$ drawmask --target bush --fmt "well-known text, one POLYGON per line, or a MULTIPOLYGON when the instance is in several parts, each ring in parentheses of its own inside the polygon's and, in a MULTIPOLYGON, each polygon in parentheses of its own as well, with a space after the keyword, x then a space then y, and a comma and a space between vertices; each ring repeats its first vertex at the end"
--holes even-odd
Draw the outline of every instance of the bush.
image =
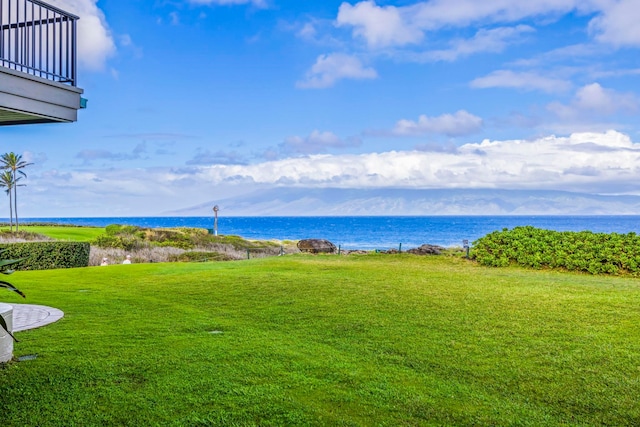
MULTIPOLYGON (((107 254, 111 251, 122 251, 129 253, 147 252, 149 260, 159 258, 155 255, 151 255, 152 252, 164 249, 176 249, 201 254, 193 256, 215 259, 246 259, 246 252, 251 250, 252 256, 272 256, 280 254, 281 242, 262 241, 258 242, 246 240, 238 236, 212 236, 206 229, 182 227, 170 228, 150 228, 113 224, 105 227, 105 233, 92 241, 91 245, 110 259, 114 257, 107 254)), ((193 259, 182 258, 181 260, 189 261, 193 259)), ((166 259, 164 253, 159 259, 166 259)), ((177 257, 172 260, 178 261, 177 257)))
POLYGON ((188 229, 175 229, 171 230, 165 229, 146 230, 146 239, 155 245, 162 246, 170 246, 185 249, 191 249, 195 246, 192 240, 191 234, 188 231, 188 229))
POLYGON ((7 258, 18 259, 22 259, 11 266, 16 270, 42 270, 62 268, 68 268, 87 267, 89 262, 90 246, 88 242, 70 242, 53 241, 49 242, 28 242, 22 243, 0 244, 0 250, 5 250, 3 256, 7 258))
POLYGON ((223 254, 216 252, 192 251, 189 251, 177 255, 173 255, 169 257, 169 261, 176 262, 196 262, 219 261, 228 261, 233 259, 225 254, 223 254))
POLYGON ((505 229, 488 234, 473 243, 472 258, 484 265, 502 267, 513 264, 536 269, 549 268, 586 272, 593 274, 625 274, 640 275, 640 237, 634 233, 622 234, 615 233, 607 234, 587 231, 575 232, 562 232, 538 229, 530 226, 518 227, 511 230, 505 229))
POLYGON ((173 247, 185 250, 194 249, 194 245, 191 241, 173 240, 167 240, 165 241, 154 241, 150 243, 154 246, 163 247, 173 247))
POLYGON ((105 233, 110 236, 121 235, 123 234, 128 235, 133 235, 140 231, 140 227, 128 225, 111 224, 105 227, 105 233))
POLYGON ((191 237, 193 235, 198 235, 191 229, 159 229, 143 228, 135 226, 113 224, 105 227, 105 234, 100 236, 93 241, 92 244, 101 248, 107 248, 122 249, 128 251, 139 249, 153 245, 167 247, 169 246, 184 249, 191 249, 195 247, 191 237))
POLYGON ((135 237, 127 236, 113 235, 109 235, 105 234, 105 235, 98 236, 95 240, 91 242, 94 245, 103 248, 113 248, 127 250, 125 251, 130 251, 141 247, 143 244, 142 240, 135 237))

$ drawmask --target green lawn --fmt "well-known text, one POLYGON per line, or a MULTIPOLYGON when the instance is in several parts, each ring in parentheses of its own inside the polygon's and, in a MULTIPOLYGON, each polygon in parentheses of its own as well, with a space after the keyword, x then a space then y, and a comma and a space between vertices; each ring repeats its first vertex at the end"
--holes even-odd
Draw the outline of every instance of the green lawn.
MULTIPOLYGON (((438 425, 640 425, 640 282, 636 279, 482 267, 460 258, 399 255, 347 256, 291 256, 223 263, 118 265, 70 270, 18 272, 10 279, 27 294, 29 303, 50 305, 64 310, 65 318, 53 326, 17 333, 16 356, 39 354, 36 360, 13 363, 0 370, 0 416, 2 426, 80 426, 331 425, 346 426, 369 425, 395 426, 438 425)), ((7 291, 0 296, 6 302, 22 302, 7 291)))
MULTIPOLYGON (((36 226, 20 225, 19 230, 41 234, 59 240, 82 241, 82 242, 94 240, 97 236, 104 234, 106 228, 102 227, 75 227, 53 226, 36 226)), ((9 227, 2 227, 0 230, 9 230, 9 227)))

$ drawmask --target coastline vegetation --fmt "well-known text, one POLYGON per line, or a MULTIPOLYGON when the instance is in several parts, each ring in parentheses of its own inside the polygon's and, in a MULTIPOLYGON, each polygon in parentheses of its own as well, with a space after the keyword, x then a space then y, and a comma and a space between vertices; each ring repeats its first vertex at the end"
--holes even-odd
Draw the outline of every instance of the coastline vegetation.
POLYGON ((110 263, 120 263, 129 254, 134 263, 161 262, 225 261, 270 256, 298 252, 295 241, 285 241, 247 240, 239 236, 229 235, 211 236, 206 229, 181 227, 175 228, 149 228, 134 226, 113 224, 106 227, 94 227, 52 224, 48 223, 30 223, 21 225, 21 232, 10 231, 9 224, 0 224, 0 243, 55 240, 65 240, 91 243, 90 266, 100 265, 102 259, 106 257, 110 263))
MULTIPOLYGON (((638 362, 640 358, 640 287, 633 277, 598 276, 512 267, 490 268, 457 256, 428 257, 371 253, 351 256, 295 255, 221 263, 170 263, 22 272, 15 275, 16 285, 29 295, 29 303, 53 306, 65 311, 65 318, 47 327, 18 333, 17 357, 38 354, 35 360, 9 363, 0 373, 0 411, 4 426, 133 425, 166 426, 203 425, 636 425, 640 422, 638 362)), ((4 300, 22 302, 10 292, 4 300)))
POLYGON ((473 258, 483 265, 498 267, 514 265, 537 269, 557 269, 595 274, 629 275, 640 276, 640 236, 635 233, 622 234, 616 233, 595 233, 588 231, 577 232, 545 230, 527 226, 493 232, 475 241, 473 247, 473 258))
POLYGON ((209 261, 223 261, 244 259, 254 257, 275 256, 281 253, 292 253, 295 246, 281 242, 263 241, 250 241, 237 236, 230 235, 216 236, 209 234, 206 229, 181 227, 177 228, 147 228, 135 226, 114 224, 106 227, 105 232, 97 237, 91 242, 96 258, 104 256, 110 259, 124 259, 124 253, 131 254, 134 262, 209 261))

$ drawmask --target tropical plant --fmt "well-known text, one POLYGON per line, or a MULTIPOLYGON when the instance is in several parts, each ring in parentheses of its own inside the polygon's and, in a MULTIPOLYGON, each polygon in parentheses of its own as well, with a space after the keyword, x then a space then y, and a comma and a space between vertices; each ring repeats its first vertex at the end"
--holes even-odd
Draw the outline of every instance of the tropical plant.
POLYGON ((11 172, 6 169, 0 176, 0 187, 4 188, 9 197, 10 221, 10 231, 13 231, 13 204, 12 191, 14 183, 13 182, 13 176, 11 172))
POLYGON ((21 169, 34 164, 22 160, 22 155, 18 155, 12 152, 6 153, 0 156, 0 167, 10 172, 13 178, 13 200, 16 225, 16 231, 18 231, 19 226, 17 206, 17 188, 18 174, 26 178, 26 173, 21 169))
POLYGON ((625 234, 613 233, 608 234, 585 231, 578 232, 546 230, 525 226, 493 232, 475 241, 473 245, 473 258, 481 264, 489 266, 500 267, 515 265, 538 269, 557 269, 595 274, 628 274, 640 277, 640 236, 633 232, 625 234))
MULTIPOLYGON (((11 274, 15 271, 8 268, 9 266, 18 262, 22 260, 18 259, 14 259, 12 260, 0 260, 0 273, 7 275, 11 274)), ((4 288, 11 291, 15 292, 25 298, 25 294, 9 282, 0 279, 0 288, 4 288)), ((9 330, 8 326, 2 316, 0 316, 0 327, 10 335, 14 341, 18 342, 18 341, 9 330)), ((3 249, 0 254, 5 251, 3 249)))

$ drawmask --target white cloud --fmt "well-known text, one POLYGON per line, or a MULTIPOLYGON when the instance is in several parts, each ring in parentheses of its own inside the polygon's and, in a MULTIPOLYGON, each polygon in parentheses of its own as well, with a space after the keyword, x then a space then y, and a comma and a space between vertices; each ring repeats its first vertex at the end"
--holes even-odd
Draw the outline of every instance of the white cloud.
POLYGON ((425 32, 438 30, 447 27, 462 27, 475 23, 487 22, 491 24, 496 23, 515 22, 523 18, 558 13, 566 13, 579 7, 580 2, 576 0, 554 0, 532 1, 499 0, 487 1, 463 0, 436 0, 416 2, 415 4, 401 7, 377 6, 373 0, 368 0, 351 5, 344 2, 340 7, 336 21, 337 26, 351 26, 355 37, 364 38, 370 47, 401 46, 422 41, 425 32))
POLYGON ((617 183, 640 179, 640 144, 632 142, 628 136, 614 131, 603 133, 580 133, 565 137, 551 136, 534 140, 486 141, 461 146, 456 153, 440 152, 396 151, 342 156, 318 155, 301 158, 293 158, 245 166, 216 166, 202 169, 200 178, 221 183, 233 177, 260 184, 278 185, 283 183, 296 186, 354 188, 394 187, 413 188, 473 188, 552 189, 591 192, 594 187, 605 189, 609 184, 611 194, 619 191, 617 183))
POLYGON ((513 43, 521 38, 522 34, 530 33, 535 31, 532 27, 525 25, 519 25, 515 27, 503 27, 491 29, 481 29, 471 39, 458 39, 450 42, 451 47, 449 49, 430 51, 425 53, 424 58, 433 61, 454 61, 461 57, 465 57, 473 54, 486 52, 495 53, 502 52, 508 45, 513 43))
POLYGON ((180 17, 178 13, 174 11, 169 13, 170 21, 171 25, 176 26, 180 24, 180 17))
POLYGON ((428 117, 425 115, 421 115, 417 122, 404 119, 398 121, 391 133, 399 136, 417 136, 427 134, 444 134, 450 136, 457 136, 468 135, 477 132, 482 128, 483 122, 481 118, 462 110, 452 114, 445 114, 435 117, 428 117))
POLYGON ((208 149, 199 148, 194 157, 186 162, 187 165, 201 165, 224 164, 243 164, 247 162, 244 156, 236 151, 228 151, 218 150, 214 152, 208 149))
POLYGON ((48 159, 46 153, 41 152, 35 153, 31 151, 25 151, 22 155, 25 162, 34 164, 33 167, 40 168, 48 159))
POLYGON ((604 88, 597 83, 592 83, 581 88, 577 91, 575 99, 575 105, 579 108, 585 110, 589 110, 605 114, 612 114, 620 110, 634 110, 637 104, 632 94, 623 94, 610 90, 604 88))
POLYGON ((107 59, 115 54, 116 48, 114 40, 104 15, 97 5, 97 0, 48 0, 48 3, 61 9, 76 15, 80 18, 78 22, 78 37, 77 41, 78 53, 78 61, 80 65, 92 70, 101 70, 105 68, 107 59))
POLYGON ((539 0, 535 1, 521 0, 494 0, 486 1, 464 0, 433 0, 419 2, 409 7, 413 13, 413 20, 422 28, 429 30, 435 30, 445 27, 453 26, 462 27, 475 23, 486 22, 490 23, 513 22, 529 17, 555 16, 567 13, 573 10, 579 10, 584 11, 593 10, 595 1, 583 0, 539 0))
POLYGON ((562 92, 570 89, 571 84, 565 80, 546 77, 540 75, 532 72, 516 72, 508 70, 497 70, 486 76, 474 79, 470 85, 475 88, 493 88, 497 87, 508 88, 514 88, 526 90, 541 90, 545 92, 552 93, 562 92))
POLYGON ((348 3, 341 3, 336 21, 338 27, 350 26, 354 27, 353 32, 354 36, 363 38, 370 47, 384 47, 392 45, 399 46, 420 42, 423 37, 423 33, 420 29, 412 27, 408 22, 408 18, 401 15, 404 8, 399 8, 392 6, 378 7, 373 0, 356 3, 355 7, 348 3))
POLYGON ((315 27, 312 23, 308 22, 307 21, 297 33, 297 36, 302 38, 310 40, 314 39, 317 33, 317 31, 315 27))
POLYGON ((359 138, 351 138, 343 139, 331 132, 321 132, 315 129, 308 137, 292 136, 287 138, 280 147, 284 153, 302 154, 304 155, 322 153, 329 149, 338 149, 361 146, 362 142, 359 138))
POLYGON ((365 67, 357 57, 339 53, 332 53, 334 54, 321 55, 317 58, 316 62, 307 73, 304 80, 297 82, 296 86, 300 88, 325 88, 333 86, 338 81, 344 79, 373 79, 377 78, 377 73, 373 68, 365 67))
POLYGON ((187 0, 189 3, 199 5, 240 5, 249 4, 258 7, 263 8, 267 6, 266 0, 187 0))
POLYGON ((490 0, 483 1, 473 0, 441 0, 419 1, 406 6, 379 6, 372 0, 366 0, 352 5, 346 2, 341 5, 336 20, 336 25, 343 27, 353 27, 353 36, 364 39, 371 48, 399 46, 422 42, 426 32, 435 31, 445 28, 460 28, 472 25, 490 25, 516 22, 529 18, 549 18, 554 19, 572 12, 598 14, 591 20, 589 28, 598 40, 618 46, 640 46, 640 27, 636 24, 640 18, 640 11, 637 0, 490 0))
POLYGON ((557 102, 552 103, 548 105, 548 109, 562 119, 572 120, 579 119, 588 119, 595 116, 610 115, 620 112, 633 112, 637 110, 638 106, 638 101, 633 94, 617 92, 613 90, 604 88, 598 83, 593 83, 582 87, 577 91, 572 101, 568 104, 564 104, 557 102))
MULTIPOLYGON (((89 216, 104 216, 104 206, 109 206, 110 215, 152 214, 157 213, 165 203, 162 199, 170 200, 174 203, 186 203, 189 197, 193 199, 196 194, 187 183, 189 178, 184 174, 164 169, 111 169, 77 170, 47 170, 40 174, 29 174, 29 192, 24 192, 25 216, 33 215, 27 212, 35 206, 45 204, 52 215, 75 216, 74 212, 89 216), (50 194, 57 194, 54 199, 50 194), (143 179, 135 179, 136 175, 143 179)), ((42 209, 36 208, 32 211, 36 216, 41 215, 42 209)))
POLYGON ((628 69, 618 69, 603 71, 598 71, 591 74, 597 78, 623 77, 626 76, 635 76, 640 75, 640 68, 632 68, 628 69))
POLYGON ((605 55, 610 53, 610 47, 591 43, 581 43, 571 45, 563 46, 530 57, 522 58, 510 62, 510 66, 527 67, 540 67, 549 66, 550 64, 560 62, 565 63, 568 61, 575 61, 581 58, 592 58, 605 55))
POLYGON ((550 189, 591 192, 595 187, 605 190, 608 185, 611 193, 620 192, 617 183, 640 179, 640 144, 631 142, 629 137, 614 131, 603 133, 580 133, 565 137, 552 136, 535 140, 486 141, 460 146, 456 153, 442 152, 396 151, 355 155, 318 155, 280 160, 245 166, 237 165, 230 166, 218 165, 201 169, 196 179, 220 184, 234 180, 270 185, 282 184, 305 187, 372 188, 388 187, 417 188, 473 188, 550 189))
POLYGON ((637 0, 621 0, 619 1, 607 2, 607 8, 603 14, 593 19, 590 23, 590 29, 595 33, 598 40, 617 46, 640 46, 640 27, 638 23, 640 20, 640 5, 637 0))

